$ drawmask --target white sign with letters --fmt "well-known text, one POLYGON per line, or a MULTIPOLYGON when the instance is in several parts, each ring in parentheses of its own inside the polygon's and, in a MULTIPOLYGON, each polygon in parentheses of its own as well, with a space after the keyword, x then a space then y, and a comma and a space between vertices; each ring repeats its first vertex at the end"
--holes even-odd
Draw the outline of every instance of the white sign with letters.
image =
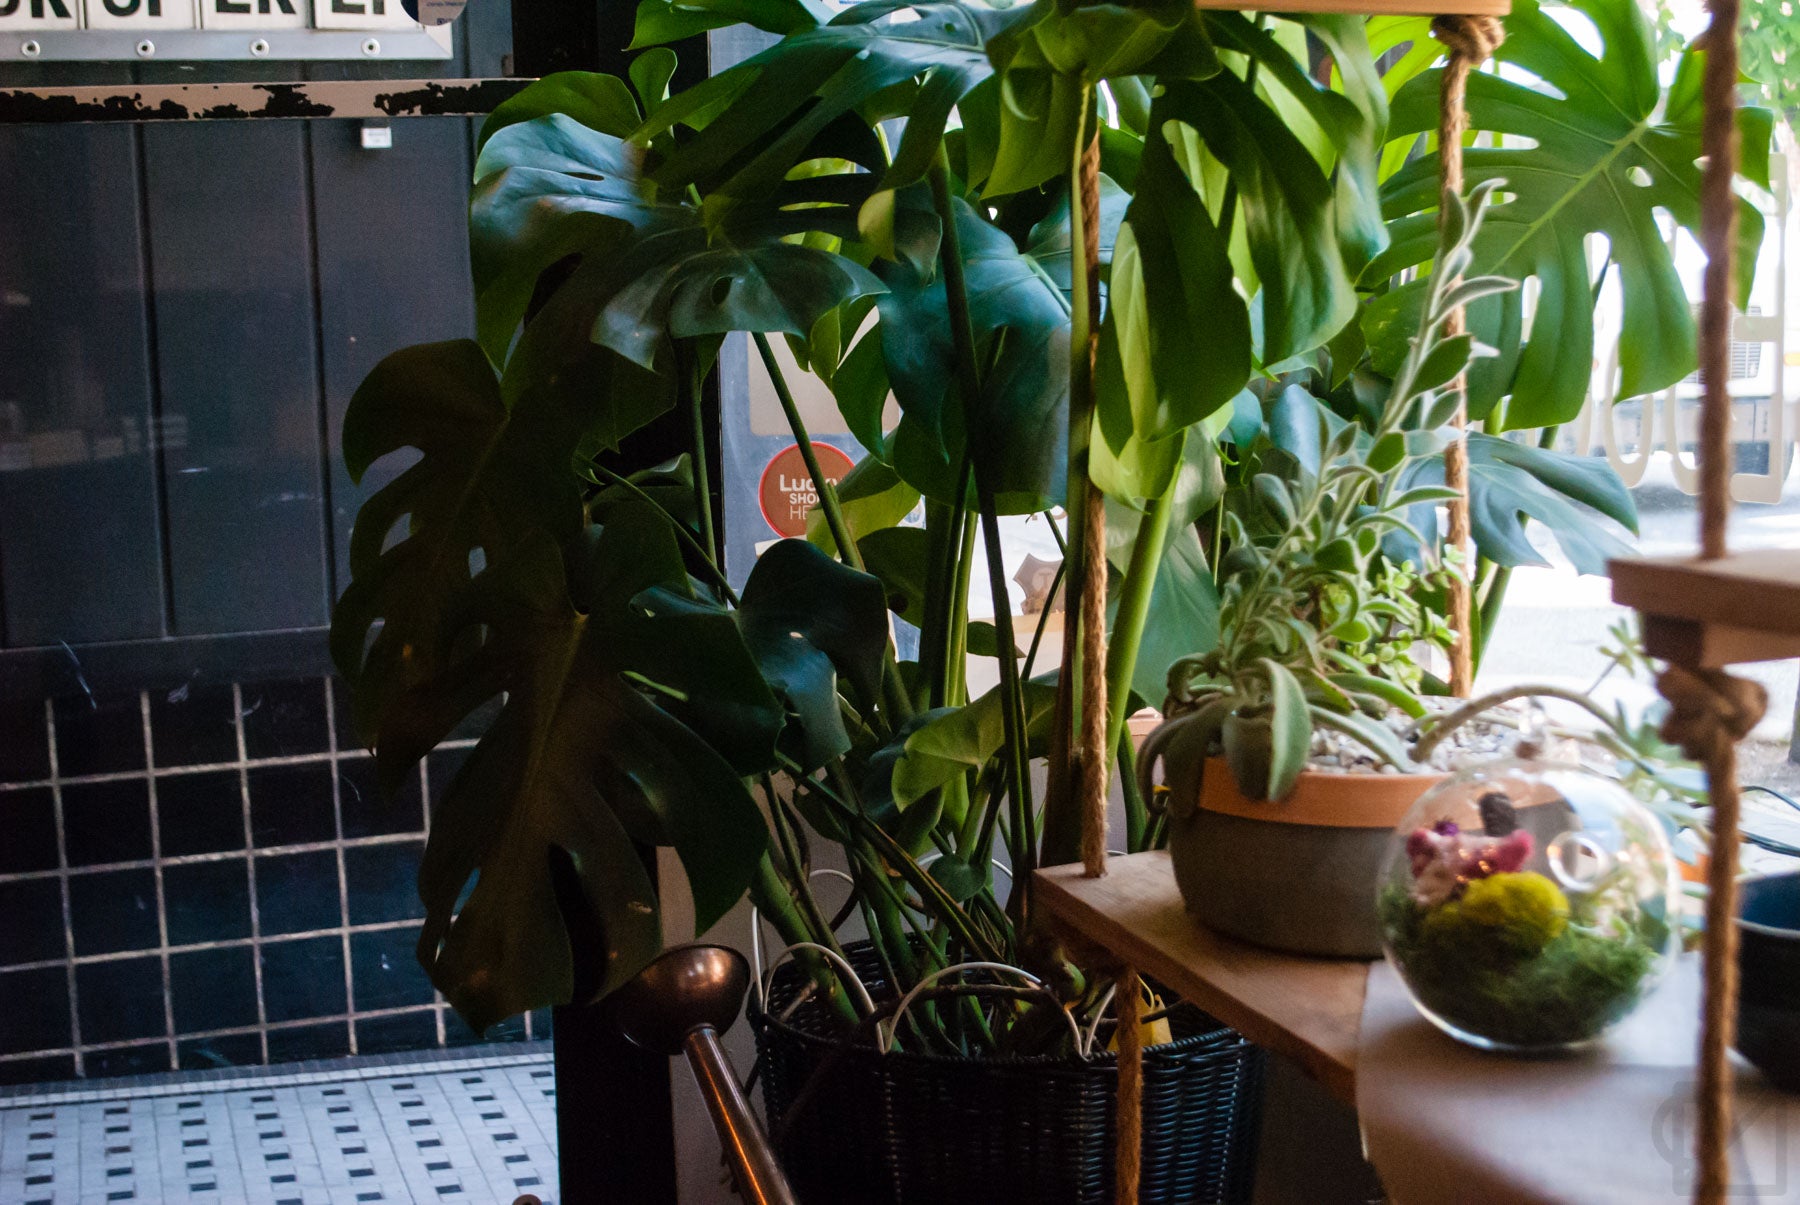
POLYGON ((0 0, 0 31, 36 31, 80 28, 80 0, 0 0))
POLYGON ((197 24, 194 0, 84 0, 87 29, 182 30, 195 28, 197 24))
POLYGON ((308 29, 308 0, 199 0, 202 27, 207 29, 245 30, 308 29))

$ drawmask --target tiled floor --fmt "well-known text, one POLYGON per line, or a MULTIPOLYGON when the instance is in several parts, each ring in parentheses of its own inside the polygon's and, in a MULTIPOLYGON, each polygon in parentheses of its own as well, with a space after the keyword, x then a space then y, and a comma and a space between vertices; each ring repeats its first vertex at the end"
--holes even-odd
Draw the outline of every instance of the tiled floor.
POLYGON ((472 1048, 437 1057, 410 1055, 106 1081, 37 1085, 0 1093, 0 1201, 10 1205, 73 1205, 117 1201, 202 1205, 346 1205, 364 1202, 509 1202, 528 1192, 552 1203, 556 1181, 555 1105, 549 1042, 472 1048))

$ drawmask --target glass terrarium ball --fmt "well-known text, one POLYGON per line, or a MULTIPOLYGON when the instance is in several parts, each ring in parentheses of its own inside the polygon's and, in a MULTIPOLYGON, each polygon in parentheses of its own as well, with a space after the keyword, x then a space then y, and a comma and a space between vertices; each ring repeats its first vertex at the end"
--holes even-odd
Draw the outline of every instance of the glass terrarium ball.
POLYGON ((1664 974, 1678 945, 1676 865, 1660 822, 1617 782, 1575 765, 1508 758, 1461 771, 1423 794, 1396 830, 1376 891, 1386 953, 1422 1014, 1454 1037, 1484 1048, 1525 1051, 1575 1046, 1591 1041, 1631 1012, 1664 974))

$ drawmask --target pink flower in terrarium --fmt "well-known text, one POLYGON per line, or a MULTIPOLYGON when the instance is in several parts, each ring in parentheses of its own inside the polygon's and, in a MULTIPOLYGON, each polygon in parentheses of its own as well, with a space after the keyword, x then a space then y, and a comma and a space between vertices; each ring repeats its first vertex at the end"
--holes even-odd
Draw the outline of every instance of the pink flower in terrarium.
POLYGON ((1454 821, 1440 821, 1430 829, 1416 828, 1406 840, 1406 851, 1414 878, 1411 894, 1420 905, 1430 907, 1458 897, 1468 882, 1521 869, 1530 857, 1534 847, 1530 833, 1519 829, 1497 840, 1477 834, 1464 835, 1454 821))

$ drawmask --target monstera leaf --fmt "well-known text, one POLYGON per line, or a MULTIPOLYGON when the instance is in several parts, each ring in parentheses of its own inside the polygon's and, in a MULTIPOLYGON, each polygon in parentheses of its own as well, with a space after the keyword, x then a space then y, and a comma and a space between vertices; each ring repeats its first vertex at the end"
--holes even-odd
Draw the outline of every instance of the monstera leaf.
POLYGON ((964 414, 955 386, 954 355, 942 273, 925 274, 905 261, 880 265, 889 291, 879 299, 881 343, 888 379, 904 417, 890 440, 890 459, 903 478, 938 500, 953 501, 965 445, 1004 513, 1030 513, 1061 497, 1066 476, 1067 391, 1070 329, 1065 297, 1048 276, 1003 233, 958 198, 954 203, 979 360, 985 365, 978 415, 964 414))
POLYGON ((643 177, 645 151, 619 138, 557 113, 500 128, 483 147, 471 209, 471 247, 480 334, 491 358, 505 365, 503 392, 509 400, 533 389, 555 389, 576 397, 603 396, 612 407, 611 444, 668 408, 672 356, 671 339, 717 337, 735 329, 802 335, 844 302, 882 291, 879 280, 852 260, 786 238, 812 230, 854 231, 854 212, 869 189, 849 175, 815 177, 783 183, 756 205, 734 207, 714 223, 698 205, 664 199, 643 177), (507 351, 546 270, 557 264, 564 276, 507 351))
POLYGON ((787 35, 823 24, 831 19, 831 10, 818 0, 643 0, 637 7, 632 49, 666 44, 719 28, 742 23, 772 33, 787 35))
POLYGON ((335 663, 351 687, 357 730, 367 744, 381 740, 380 723, 394 700, 441 670, 447 641, 445 601, 468 585, 474 557, 492 555, 516 532, 535 531, 559 541, 573 537, 582 522, 581 495, 568 468, 572 452, 593 416, 548 393, 533 394, 508 409, 491 366, 476 343, 464 340, 402 349, 383 359, 357 390, 346 413, 343 442, 346 467, 355 482, 381 457, 410 446, 421 458, 362 504, 350 541, 351 580, 333 612, 331 640, 335 663), (390 546, 389 537, 404 519, 406 527, 390 546))
POLYGON ((906 116, 906 128, 893 165, 857 160, 882 175, 881 188, 893 189, 918 178, 928 165, 956 102, 992 74, 985 45, 1007 27, 1039 19, 1040 10, 1024 4, 1005 11, 961 2, 909 3, 904 0, 876 0, 853 7, 825 25, 799 32, 660 108, 635 137, 644 142, 681 121, 700 128, 654 175, 668 191, 694 184, 711 197, 732 198, 756 197, 808 157, 807 146, 839 121, 856 117, 906 116), (924 77, 913 104, 894 114, 869 111, 884 93, 920 77, 924 77))
MULTIPOLYGON (((792 718, 786 730, 794 760, 810 771, 851 748, 839 700, 839 675, 850 684, 852 697, 867 701, 878 697, 884 652, 888 642, 885 593, 879 579, 838 562, 803 539, 779 541, 760 556, 744 588, 739 605, 732 612, 684 591, 661 587, 649 590, 637 600, 638 609, 658 624, 710 612, 735 622, 763 675, 792 718)), ((672 635, 653 644, 667 650, 680 644, 672 635)))
POLYGON ((383 742, 377 752, 386 778, 418 761, 453 717, 440 701, 484 699, 505 692, 505 704, 438 804, 418 879, 427 914, 418 951, 434 982, 477 1032, 507 1015, 570 999, 575 980, 568 936, 549 871, 553 848, 567 853, 585 906, 599 926, 603 948, 584 952, 602 966, 601 993, 635 974, 662 946, 657 903, 633 843, 673 845, 687 870, 700 929, 713 923, 742 896, 767 846, 765 825, 735 766, 709 740, 658 705, 656 699, 704 696, 713 712, 731 711, 740 737, 762 745, 761 765, 770 763, 782 713, 728 615, 696 614, 657 624, 635 611, 630 600, 651 587, 682 594, 687 578, 668 519, 651 505, 617 507, 606 527, 570 543, 566 554, 545 536, 521 537, 445 606, 483 636, 475 650, 453 661, 420 697, 442 719, 428 729, 410 721, 403 739, 383 742))
MULTIPOLYGON (((1502 353, 1470 374, 1470 413, 1482 418, 1505 393, 1512 396, 1501 417, 1504 429, 1546 427, 1572 420, 1585 400, 1593 362, 1596 283, 1586 249, 1589 234, 1605 236, 1623 300, 1619 397, 1633 397, 1669 386, 1695 369, 1695 328, 1690 304, 1654 211, 1661 209, 1690 231, 1699 226, 1701 48, 1689 48, 1666 95, 1659 85, 1652 27, 1635 0, 1574 0, 1571 6, 1592 19, 1604 48, 1596 57, 1533 0, 1516 0, 1498 58, 1531 81, 1479 73, 1469 80, 1468 105, 1473 128, 1531 140, 1535 146, 1467 149, 1464 168, 1468 182, 1506 181, 1500 202, 1490 206, 1474 248, 1473 272, 1539 282, 1529 341, 1522 336, 1522 292, 1489 298, 1471 307, 1471 329, 1502 353)), ((1435 244, 1438 162, 1434 154, 1414 161, 1386 182, 1383 203, 1393 222, 1393 247, 1368 268, 1364 280, 1376 283, 1429 260, 1435 244)), ((1394 99, 1389 136, 1406 139, 1435 126, 1440 72, 1430 70, 1405 85, 1394 99)), ((1771 116, 1765 109, 1739 110, 1743 176, 1766 187, 1771 116)), ((1419 294, 1417 285, 1390 293, 1370 308, 1371 345, 1379 345, 1379 329, 1413 329, 1419 294)), ((1738 300, 1746 300, 1763 229, 1762 217, 1749 201, 1739 200, 1738 300)))
MULTIPOLYGON (((1605 575, 1607 560, 1632 552, 1618 529, 1637 533, 1637 509, 1630 493, 1603 458, 1572 455, 1479 433, 1468 434, 1471 531, 1478 554, 1503 567, 1549 564, 1527 538, 1527 520, 1541 521, 1579 573, 1605 575)), ((1443 484, 1442 456, 1419 460, 1407 470, 1403 488, 1443 484)), ((1434 547, 1437 538, 1436 505, 1413 507, 1408 518, 1434 547)), ((1390 535, 1387 547, 1398 558, 1423 563, 1417 548, 1406 539, 1390 535)))

